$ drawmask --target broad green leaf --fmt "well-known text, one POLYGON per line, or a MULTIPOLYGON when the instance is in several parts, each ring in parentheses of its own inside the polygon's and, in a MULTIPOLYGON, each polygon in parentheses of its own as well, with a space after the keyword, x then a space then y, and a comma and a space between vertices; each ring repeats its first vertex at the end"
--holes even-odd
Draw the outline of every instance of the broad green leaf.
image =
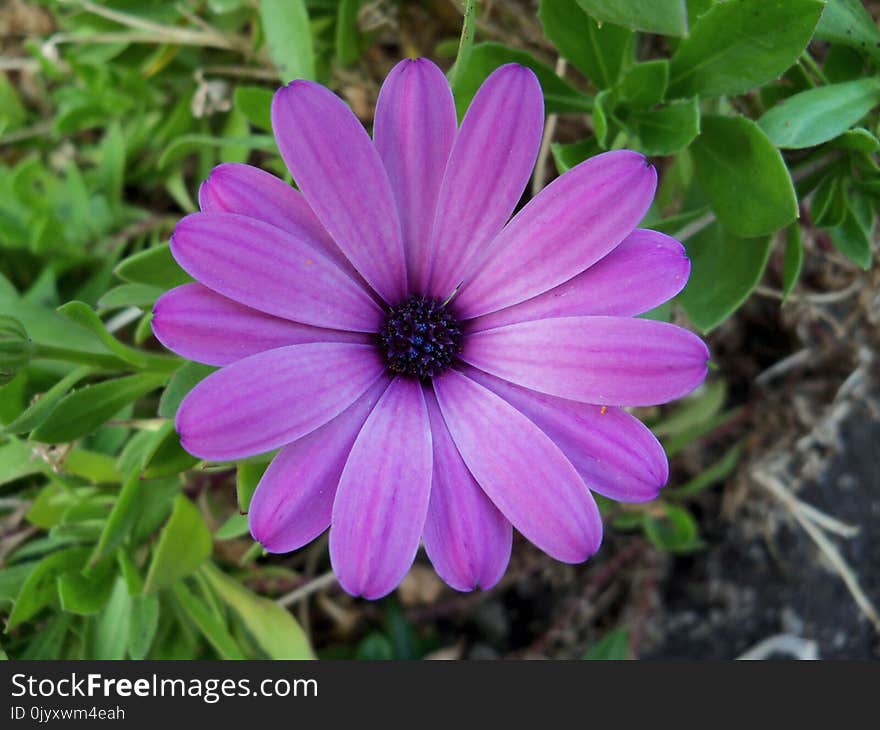
POLYGON ((655 156, 662 156, 674 154, 688 146, 700 133, 701 123, 698 99, 695 97, 689 100, 673 103, 655 110, 636 112, 629 117, 628 124, 639 139, 638 149, 646 155, 655 156))
POLYGON ((185 471, 199 463, 200 459, 191 455, 182 448, 179 437, 174 427, 174 422, 169 420, 156 432, 152 441, 145 454, 143 476, 147 478, 155 478, 173 475, 185 471))
POLYGON ((87 559, 90 549, 76 547, 55 552, 40 560, 22 585, 8 619, 6 627, 7 632, 31 618, 48 605, 56 603, 58 599, 57 579, 64 574, 80 571, 87 559))
POLYGON ((165 290, 155 286, 143 284, 124 284, 113 288, 102 295, 98 301, 98 307, 107 310, 134 306, 145 308, 150 308, 165 290))
POLYGON ((800 227, 798 223, 794 223, 788 228, 783 263, 783 304, 792 291, 799 278, 802 266, 804 253, 800 227))
POLYGON ((621 627, 608 632, 582 657, 586 660, 625 660, 629 658, 630 644, 629 633, 625 628, 621 627))
POLYGON ((45 420, 55 407, 73 386, 92 372, 87 366, 73 370, 57 382, 3 429, 4 433, 17 434, 29 432, 45 420))
POLYGON ((687 286, 679 296, 679 300, 693 323, 704 332, 711 330, 723 321, 744 302, 761 278, 770 253, 771 236, 748 239, 739 237, 729 232, 718 223, 714 223, 687 240, 685 244, 692 266, 691 274, 687 286))
POLYGON ((217 652, 222 659, 231 660, 242 660, 246 658, 220 616, 216 615, 203 600, 193 593, 181 580, 174 584, 173 591, 176 599, 186 614, 217 652))
POLYGON ((463 116, 480 85, 498 67, 507 63, 519 63, 532 69, 537 76, 542 87, 547 113, 577 112, 582 113, 592 111, 593 101, 591 97, 580 92, 556 75, 552 69, 538 61, 526 51, 512 48, 496 43, 482 43, 475 45, 453 88, 459 119, 463 116))
POLYGON ((233 513, 214 533, 214 540, 227 540, 236 538, 248 534, 249 528, 247 515, 237 513, 233 513))
POLYGON ((817 87, 792 96, 768 111, 757 122, 775 145, 782 148, 797 149, 819 145, 843 134, 880 102, 880 79, 869 78, 843 83, 817 87))
POLYGON ((151 646, 158 627, 160 611, 159 597, 155 595, 133 595, 131 599, 131 609, 129 621, 128 652, 131 659, 140 660, 145 658, 151 646))
POLYGON ((577 0, 578 4, 597 21, 604 23, 613 23, 633 30, 679 37, 686 36, 688 32, 686 0, 577 0))
POLYGON ((682 41, 672 59, 670 72, 669 97, 698 95, 705 96, 737 95, 774 79, 795 63, 809 42, 824 5, 821 0, 737 0, 733 2, 719 2, 698 19, 689 37, 682 41))
POLYGON ((161 386, 168 376, 151 373, 142 373, 83 387, 64 397, 52 412, 31 434, 32 440, 52 444, 69 442, 93 431, 132 402, 161 386))
POLYGON ((697 182, 708 199, 719 220, 731 233, 745 237, 754 237, 771 233, 786 226, 798 217, 797 197, 785 163, 781 155, 757 124, 744 117, 704 116, 701 123, 701 134, 690 147, 694 162, 697 182))
POLYGON ((95 621, 92 654, 90 658, 98 660, 120 660, 125 659, 128 653, 132 607, 132 598, 128 593, 125 581, 121 575, 116 577, 108 603, 95 621))
POLYGON ((315 76, 311 31, 308 14, 304 0, 262 0, 259 6, 260 16, 268 53, 279 72, 280 81, 286 83, 298 78, 313 80, 315 76))
POLYGON ((171 516, 163 528, 151 562, 145 583, 144 592, 149 594, 172 585, 178 580, 191 574, 210 556, 212 548, 212 537, 199 510, 184 495, 177 495, 171 516))
POLYGON ((650 107, 661 102, 664 98, 668 83, 669 63, 666 59, 659 59, 636 64, 629 69, 620 82, 618 88, 621 100, 633 106, 642 107, 650 107))
POLYGON ((235 108, 244 115, 249 122, 257 127, 268 131, 272 130, 270 110, 274 92, 264 87, 248 86, 238 86, 235 90, 233 99, 235 108))
POLYGON ((217 369, 215 367, 193 362, 187 362, 173 374, 161 397, 159 406, 158 415, 163 418, 173 419, 181 402, 188 392, 198 383, 217 369))
POLYGON ((128 282, 155 286, 161 288, 163 291, 182 284, 192 282, 192 278, 182 270, 174 260, 170 250, 170 245, 166 243, 151 248, 128 257, 119 264, 114 271, 116 275, 128 282))
POLYGON ((211 564, 202 568, 202 573, 216 593, 233 611, 245 629, 253 638, 262 651, 272 659, 305 659, 312 658, 312 652, 304 633, 291 614, 276 602, 258 596, 211 564))
POLYGON ((880 30, 866 8, 862 0, 828 0, 827 4, 816 29, 816 39, 853 47, 868 55, 876 61, 880 61, 880 30))
POLYGON ((657 517, 646 513, 644 520, 645 535, 658 549, 671 552, 690 552, 702 546, 698 534, 698 530, 695 520, 687 510, 676 505, 664 504, 665 515, 657 517))
POLYGON ((601 89, 612 86, 618 79, 621 72, 633 58, 633 33, 627 29, 609 23, 601 26, 584 12, 575 0, 541 0, 538 14, 545 34, 553 43, 564 58, 581 71, 597 87, 601 89))

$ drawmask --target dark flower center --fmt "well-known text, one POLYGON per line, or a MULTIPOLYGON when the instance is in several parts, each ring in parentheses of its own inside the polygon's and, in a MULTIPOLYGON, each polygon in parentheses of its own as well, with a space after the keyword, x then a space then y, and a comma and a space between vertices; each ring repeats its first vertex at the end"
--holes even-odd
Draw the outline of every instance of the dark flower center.
POLYGON ((419 295, 414 295, 389 310, 387 318, 379 333, 379 342, 388 370, 392 373, 425 380, 440 374, 450 366, 461 349, 462 334, 460 325, 440 300, 419 295))

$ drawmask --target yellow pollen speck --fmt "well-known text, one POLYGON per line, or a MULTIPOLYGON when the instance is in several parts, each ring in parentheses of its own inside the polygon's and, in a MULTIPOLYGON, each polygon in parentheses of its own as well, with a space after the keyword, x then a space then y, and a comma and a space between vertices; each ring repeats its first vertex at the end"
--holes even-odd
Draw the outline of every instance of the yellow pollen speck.
POLYGON ((307 264, 305 265, 312 265, 313 261, 310 259, 306 259, 305 263, 307 264))
POLYGON ((605 406, 601 406, 600 410, 600 414, 603 415, 607 412, 607 407, 605 406))

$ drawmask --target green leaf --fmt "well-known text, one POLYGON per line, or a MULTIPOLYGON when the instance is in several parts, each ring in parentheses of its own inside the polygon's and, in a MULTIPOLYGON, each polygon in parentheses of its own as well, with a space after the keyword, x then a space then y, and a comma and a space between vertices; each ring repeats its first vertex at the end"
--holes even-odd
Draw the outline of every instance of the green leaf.
POLYGON ((675 154, 691 144, 700 132, 701 123, 698 99, 695 97, 689 100, 674 103, 656 110, 633 113, 628 120, 628 124, 639 139, 638 149, 646 155, 661 156, 675 154))
POLYGON ((249 527, 247 515, 237 513, 233 513, 214 533, 214 540, 227 540, 237 538, 249 533, 249 527))
POLYGON ((304 633, 291 614, 276 602, 263 598, 253 593, 211 564, 206 564, 202 570, 202 574, 217 594, 233 611, 245 629, 253 638, 262 651, 272 659, 305 659, 312 658, 312 652, 304 633))
POLYGON ((175 430, 173 421, 168 421, 156 433, 152 442, 146 451, 143 466, 143 477, 148 478, 155 478, 173 475, 185 471, 201 461, 184 450, 180 444, 179 436, 175 430))
POLYGON ((625 628, 621 627, 609 632, 586 653, 583 658, 586 660, 625 660, 629 658, 630 646, 629 632, 625 628))
POLYGON ((173 419, 182 400, 193 387, 217 369, 215 367, 193 362, 187 362, 173 374, 161 397, 159 406, 158 415, 163 418, 173 419))
POLYGON ((92 332, 110 352, 121 360, 138 368, 170 373, 179 367, 179 360, 174 357, 147 353, 122 343, 107 331, 102 321, 90 306, 82 302, 76 301, 70 301, 58 308, 58 312, 67 318, 92 332))
POLYGON ((56 406, 73 386, 92 372, 87 366, 73 370, 54 384, 51 388, 41 395, 26 409, 3 429, 3 433, 12 434, 18 434, 29 432, 45 420, 56 406))
POLYGON ((127 658, 131 618, 133 601, 127 590, 125 579, 121 576, 117 576, 107 604, 95 622, 92 654, 90 658, 98 660, 121 660, 127 658))
POLYGON ((182 158, 206 148, 217 147, 221 148, 230 147, 271 151, 275 150, 275 142, 273 137, 269 135, 251 135, 234 137, 216 136, 201 134, 187 134, 177 138, 167 147, 158 160, 157 165, 160 170, 165 168, 182 158))
POLYGON ((173 588, 174 595, 186 614, 214 648, 222 659, 231 660, 242 660, 246 658, 230 633, 221 617, 214 613, 205 602, 188 589, 182 581, 178 581, 173 588))
POLYGON ((113 288, 102 295, 98 301, 98 307, 105 310, 116 309, 134 306, 144 308, 150 308, 165 290, 159 287, 143 284, 124 284, 113 288))
POLYGON ((274 92, 266 88, 253 86, 237 86, 233 98, 234 107, 253 125, 268 132, 272 130, 270 110, 274 92))
POLYGON ((180 268, 171 255, 170 245, 166 243, 151 248, 128 257, 119 264, 113 272, 127 282, 156 286, 164 291, 174 287, 194 280, 180 268))
POLYGON ((873 226, 869 222, 867 226, 859 217, 852 207, 846 211, 844 221, 838 226, 830 229, 829 233, 832 241, 838 250, 861 268, 867 271, 871 268, 872 257, 871 234, 873 226))
POLYGON ((757 124, 745 117, 703 116, 701 134, 691 146, 697 181, 708 199, 719 220, 731 233, 745 237, 754 237, 774 232, 786 226, 798 217, 797 197, 785 163, 781 155, 757 124))
POLYGON ((803 261, 803 246, 800 226, 795 222, 789 228, 787 233, 783 264, 783 303, 785 302, 799 279, 803 261))
POLYGON ((744 302, 760 280, 769 257, 772 240, 770 236, 748 239, 739 237, 729 232, 717 223, 713 223, 685 242, 688 255, 691 260, 692 270, 687 286, 679 296, 679 300, 693 323, 704 332, 708 332, 723 321, 744 302))
POLYGON ((90 551, 86 548, 69 548, 51 554, 41 560, 34 568, 22 585, 8 619, 6 627, 7 632, 31 618, 44 608, 58 601, 57 579, 65 574, 79 571, 84 565, 90 551))
POLYGON ((575 0, 541 0, 538 15, 545 34, 554 44, 562 56, 575 66, 597 87, 601 89, 612 86, 618 79, 622 70, 633 57, 633 33, 626 29, 609 23, 601 26, 584 12, 575 0))
POLYGON ((99 176, 102 181, 111 208, 117 210, 121 208, 123 201, 123 191, 126 156, 125 141, 120 127, 117 122, 113 122, 108 127, 99 149, 100 157, 99 176))
POLYGON ((281 82, 287 83, 295 79, 306 79, 313 80, 315 76, 311 31, 308 14, 304 0, 262 0, 259 6, 260 16, 269 56, 278 70, 281 82))
POLYGON ((880 61, 880 30, 861 0, 828 0, 815 32, 817 39, 848 46, 855 48, 868 55, 876 61, 880 61))
POLYGON ((821 0, 738 0, 734 2, 719 2, 698 19, 689 37, 682 41, 672 59, 670 73, 669 96, 715 96, 740 94, 776 78, 796 62, 808 43, 824 6, 821 0))
POLYGON ((724 382, 720 380, 714 380, 702 387, 696 394, 692 394, 678 405, 673 413, 651 427, 656 436, 661 438, 684 433, 710 420, 721 411, 727 396, 727 390, 724 382))
POLYGON ((171 516, 161 532, 145 582, 144 593, 148 594, 170 586, 178 580, 195 572, 210 556, 212 548, 212 537, 199 510, 184 495, 177 495, 171 516))
POLYGON ((556 75, 552 69, 538 61, 526 51, 515 49, 496 43, 482 43, 474 46, 453 87, 458 115, 462 117, 482 82, 498 67, 507 63, 518 63, 532 69, 537 76, 543 91, 547 113, 580 112, 592 112, 593 101, 591 97, 580 92, 556 75))
POLYGON ((665 516, 657 517, 646 513, 644 520, 644 527, 646 536, 658 549, 671 552, 690 552, 702 546, 698 533, 697 525, 690 513, 684 508, 669 504, 664 504, 665 516))
POLYGON ((729 449, 718 461, 681 486, 672 488, 667 487, 663 492, 664 497, 678 499, 691 496, 724 479, 733 472, 739 460, 742 450, 741 445, 737 444, 729 449))
POLYGON ((462 28, 455 56, 455 60, 448 74, 450 84, 453 89, 457 88, 464 71, 470 60, 474 45, 477 6, 475 0, 464 0, 462 28))
POLYGON ((880 80, 872 78, 813 88, 790 97, 768 111, 757 122, 775 145, 782 148, 797 149, 819 145, 844 133, 880 102, 880 80))
POLYGON ((812 196, 810 203, 810 215, 815 224, 824 227, 835 227, 841 225, 846 217, 847 211, 847 204, 842 174, 834 174, 829 170, 817 187, 812 196))
POLYGON ((40 473, 44 468, 40 461, 33 458, 32 450, 28 444, 16 439, 10 439, 4 444, 0 445, 0 485, 2 485, 33 474, 40 473))
POLYGON ((644 107, 650 107, 661 102, 664 98, 668 83, 669 69, 669 62, 664 59, 659 59, 636 64, 629 69, 621 81, 618 88, 621 100, 633 106, 644 107))
POLYGON ((589 158, 601 152, 595 137, 591 137, 571 144, 552 143, 551 149, 557 169, 561 174, 589 158))
POLYGON ((611 114, 611 109, 614 99, 612 89, 605 89, 598 94, 595 98, 592 116, 593 127, 597 144, 603 150, 607 149, 607 142, 609 127, 608 119, 611 114))
POLYGON ((686 0, 577 0, 579 5, 600 23, 614 23, 634 30, 677 37, 685 36, 688 32, 686 0))
POLYGON ((114 584, 115 574, 115 565, 112 561, 106 563, 91 571, 86 575, 81 573, 73 572, 62 575, 58 578, 58 591, 61 607, 65 611, 82 615, 92 615, 100 612, 109 599, 114 584))
POLYGON ((342 66, 347 66, 356 62, 360 54, 357 18, 361 0, 340 0, 338 5, 336 25, 336 59, 342 66))
POLYGON ((237 494, 240 512, 247 514, 251 499, 256 488, 265 471, 268 466, 268 462, 240 462, 237 464, 236 481, 237 494))
POLYGON ((140 660, 145 658, 152 644, 158 627, 160 612, 159 597, 155 595, 134 595, 131 599, 131 609, 129 622, 128 653, 131 659, 140 660))
POLYGON ((143 373, 107 381, 94 385, 88 385, 75 391, 64 397, 53 411, 31 434, 32 440, 52 444, 70 442, 96 429, 132 402, 161 386, 168 376, 151 373, 143 373))

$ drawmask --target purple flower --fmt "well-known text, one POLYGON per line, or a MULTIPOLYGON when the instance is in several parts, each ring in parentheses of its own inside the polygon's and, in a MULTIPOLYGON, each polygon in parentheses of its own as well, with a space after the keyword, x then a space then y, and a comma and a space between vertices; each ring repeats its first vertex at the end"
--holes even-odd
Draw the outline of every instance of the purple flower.
POLYGON ((664 234, 635 228, 653 200, 657 175, 641 154, 624 150, 598 155, 560 176, 511 219, 537 158, 543 126, 542 93, 534 73, 518 65, 501 66, 479 89, 459 129, 447 79, 433 63, 421 58, 398 63, 385 81, 376 108, 374 141, 340 99, 319 84, 297 80, 276 92, 271 115, 281 153, 301 192, 255 167, 220 164, 199 191, 201 212, 185 217, 176 228, 170 245, 177 262, 199 282, 178 287, 158 300, 152 325, 157 338, 170 349, 193 360, 223 367, 189 392, 175 419, 184 448, 205 460, 235 460, 281 447, 253 495, 248 518, 253 536, 271 552, 295 551, 330 527, 330 556, 341 585, 351 593, 377 599, 397 587, 413 561, 421 540, 440 577, 459 591, 493 586, 507 569, 513 528, 561 562, 581 562, 598 550, 603 530, 592 491, 626 503, 653 499, 669 477, 665 452, 648 429, 621 407, 666 403, 693 390, 706 377, 708 349, 693 333, 666 323, 636 317, 680 292, 690 269, 682 245, 664 234))

